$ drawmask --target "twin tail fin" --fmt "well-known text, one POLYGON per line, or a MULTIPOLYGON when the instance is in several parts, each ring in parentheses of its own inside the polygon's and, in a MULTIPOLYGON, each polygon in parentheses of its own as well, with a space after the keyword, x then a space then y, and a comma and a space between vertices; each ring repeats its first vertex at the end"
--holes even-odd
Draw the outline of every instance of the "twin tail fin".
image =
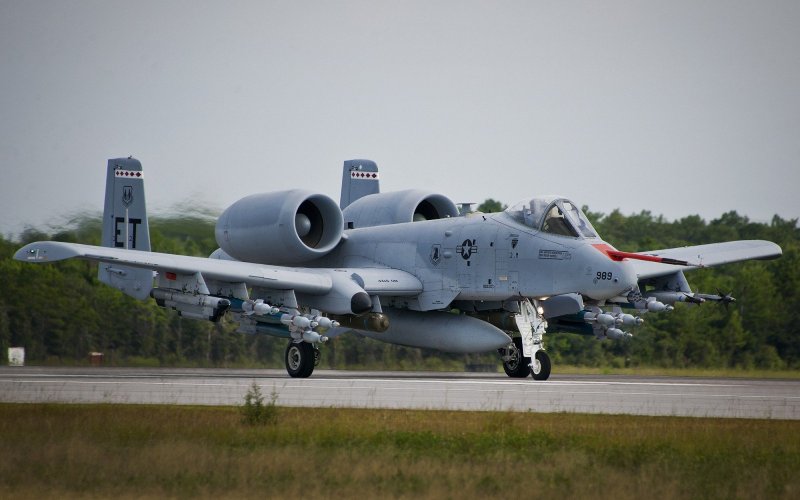
MULTIPOLYGON (((151 251, 149 228, 146 209, 144 186, 144 175, 141 163, 132 157, 108 160, 101 246, 134 250, 151 251)), ((116 288, 131 296, 142 300, 148 297, 153 285, 153 271, 110 264, 100 264, 98 279, 104 283, 116 288)))

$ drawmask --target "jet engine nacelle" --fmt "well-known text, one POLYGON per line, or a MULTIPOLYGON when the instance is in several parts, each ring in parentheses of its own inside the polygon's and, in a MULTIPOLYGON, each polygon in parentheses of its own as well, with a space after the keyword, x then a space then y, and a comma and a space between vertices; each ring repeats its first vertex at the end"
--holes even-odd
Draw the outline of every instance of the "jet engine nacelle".
POLYGON ((446 196, 422 190, 405 190, 392 192, 372 194, 358 199, 346 207, 343 212, 344 220, 348 228, 356 228, 439 219, 458 216, 459 212, 455 204, 446 196))
POLYGON ((222 250, 230 256, 241 261, 269 264, 299 264, 324 256, 336 247, 341 238, 343 227, 342 213, 335 201, 325 195, 303 190, 291 190, 279 192, 256 194, 242 198, 228 207, 218 219, 215 230, 216 240, 222 250))

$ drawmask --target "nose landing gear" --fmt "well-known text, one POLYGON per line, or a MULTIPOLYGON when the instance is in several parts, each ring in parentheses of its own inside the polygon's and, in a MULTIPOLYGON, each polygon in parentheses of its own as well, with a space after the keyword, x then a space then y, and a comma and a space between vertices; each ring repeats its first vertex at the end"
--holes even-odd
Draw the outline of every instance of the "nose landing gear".
POLYGON ((521 337, 515 337, 512 343, 502 350, 503 368, 508 376, 514 378, 523 378, 531 374, 535 380, 548 380, 551 370, 551 362, 548 354, 544 351, 543 338, 547 324, 543 317, 536 301, 532 304, 530 300, 519 301, 520 314, 515 315, 515 321, 521 337))

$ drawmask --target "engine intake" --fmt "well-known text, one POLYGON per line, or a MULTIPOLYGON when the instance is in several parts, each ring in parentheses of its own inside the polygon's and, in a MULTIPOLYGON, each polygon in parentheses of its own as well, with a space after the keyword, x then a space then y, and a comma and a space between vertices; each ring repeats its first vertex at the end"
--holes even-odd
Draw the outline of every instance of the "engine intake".
POLYGON ((269 264, 299 264, 324 256, 336 247, 341 238, 343 223, 342 213, 337 204, 327 196, 303 190, 285 191, 252 195, 239 200, 226 209, 216 222, 215 235, 220 248, 230 256, 242 261, 269 264))
POLYGON ((399 191, 367 195, 355 201, 345 208, 343 215, 348 228, 356 228, 439 219, 458 216, 459 212, 455 204, 446 196, 422 190, 404 190, 399 191))

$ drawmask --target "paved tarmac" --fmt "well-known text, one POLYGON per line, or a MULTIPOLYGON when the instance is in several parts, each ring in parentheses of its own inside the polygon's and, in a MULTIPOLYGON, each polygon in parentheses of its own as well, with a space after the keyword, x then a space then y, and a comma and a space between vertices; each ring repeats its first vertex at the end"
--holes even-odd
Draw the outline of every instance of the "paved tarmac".
POLYGON ((283 370, 82 368, 0 367, 0 402, 128 403, 143 404, 238 405, 254 380, 267 397, 274 391, 281 406, 434 409, 542 412, 568 412, 645 415, 785 419, 800 419, 800 380, 770 380, 664 377, 553 375, 548 381, 538 382, 531 379, 512 379, 496 373, 368 372, 318 370, 308 379, 291 379, 283 370))

